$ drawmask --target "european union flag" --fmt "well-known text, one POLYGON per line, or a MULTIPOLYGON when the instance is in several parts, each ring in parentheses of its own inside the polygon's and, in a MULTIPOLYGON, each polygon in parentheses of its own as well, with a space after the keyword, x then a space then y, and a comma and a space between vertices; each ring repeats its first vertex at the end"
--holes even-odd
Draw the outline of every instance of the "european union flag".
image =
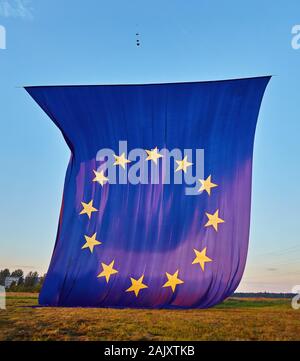
POLYGON ((232 294, 240 282, 246 261, 249 233, 253 144, 256 124, 262 98, 270 76, 245 79, 203 82, 133 85, 57 86, 26 87, 27 91, 60 129, 71 151, 71 156, 66 175, 61 212, 55 246, 47 276, 39 298, 40 305, 69 306, 179 308, 210 307, 232 294))

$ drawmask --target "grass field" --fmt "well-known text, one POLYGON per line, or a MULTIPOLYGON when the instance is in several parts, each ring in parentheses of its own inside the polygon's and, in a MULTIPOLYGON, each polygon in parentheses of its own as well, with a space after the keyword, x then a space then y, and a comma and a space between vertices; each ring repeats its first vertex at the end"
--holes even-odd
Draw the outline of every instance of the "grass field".
POLYGON ((214 308, 205 310, 153 310, 70 308, 33 308, 29 306, 37 305, 37 294, 23 293, 7 293, 7 310, 0 310, 0 340, 155 340, 291 340, 300 340, 300 310, 292 310, 290 300, 278 299, 245 299, 231 298, 214 308))

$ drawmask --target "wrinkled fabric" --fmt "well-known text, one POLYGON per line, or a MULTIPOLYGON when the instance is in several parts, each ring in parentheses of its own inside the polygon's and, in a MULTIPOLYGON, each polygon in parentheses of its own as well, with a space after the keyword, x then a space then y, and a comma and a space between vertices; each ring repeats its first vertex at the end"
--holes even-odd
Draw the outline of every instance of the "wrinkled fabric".
MULTIPOLYGON (((253 78, 222 81, 183 83, 133 85, 55 86, 26 87, 27 91, 60 129, 71 151, 71 156, 66 174, 61 211, 55 246, 48 272, 39 299, 40 305, 61 306, 176 308, 205 308, 217 304, 233 293, 241 279, 246 262, 249 234, 253 144, 257 119, 262 98, 270 77, 253 78), (108 182, 102 186, 93 180, 100 163, 96 156, 99 149, 110 148, 118 155, 119 141, 128 141, 128 151, 137 148, 150 150, 158 146, 158 152, 162 149, 204 149, 204 180, 210 175, 217 187, 212 188, 210 196, 205 191, 193 196, 185 194, 186 184, 163 184, 162 179, 156 184, 112 184, 108 182), (206 246, 206 254, 212 261, 206 263, 203 271, 199 264, 191 264, 195 258, 195 249, 202 251, 206 246), (208 220, 206 213, 213 214, 217 209, 224 222, 219 224, 217 232, 212 226, 205 226, 208 220), (142 276, 147 288, 141 289, 137 296, 132 292, 126 291, 131 285, 131 278, 138 279, 142 276), (94 247, 93 252, 81 248, 85 243, 85 235, 95 234, 101 244, 94 247), (161 287, 168 281, 166 272, 172 275, 178 270, 178 279, 183 281, 173 292, 171 287, 161 287), (110 276, 108 283, 104 277, 97 277, 102 271, 102 263, 108 265, 113 261, 117 273, 110 276), (92 213, 90 218, 85 214, 80 214, 83 203, 92 200, 97 212, 92 213)), ((175 160, 171 166, 171 175, 175 173, 176 165, 175 160)), ((136 162, 132 161, 126 165, 127 172, 136 162)), ((145 161, 145 166, 150 167, 152 161, 145 161)), ((161 167, 162 157, 157 163, 161 167)), ((194 164, 188 170, 193 171, 194 164)))

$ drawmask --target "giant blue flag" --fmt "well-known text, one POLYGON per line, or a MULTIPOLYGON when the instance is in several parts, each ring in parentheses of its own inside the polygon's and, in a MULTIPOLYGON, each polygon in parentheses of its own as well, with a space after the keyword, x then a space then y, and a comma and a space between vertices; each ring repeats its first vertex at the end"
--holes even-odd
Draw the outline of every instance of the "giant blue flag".
POLYGON ((253 143, 257 119, 262 98, 270 76, 236 80, 163 84, 76 86, 48 86, 26 87, 27 91, 60 129, 71 151, 71 156, 66 174, 63 198, 56 241, 49 269, 39 299, 40 305, 65 306, 179 308, 210 307, 231 295, 240 282, 246 262, 249 232, 253 143))

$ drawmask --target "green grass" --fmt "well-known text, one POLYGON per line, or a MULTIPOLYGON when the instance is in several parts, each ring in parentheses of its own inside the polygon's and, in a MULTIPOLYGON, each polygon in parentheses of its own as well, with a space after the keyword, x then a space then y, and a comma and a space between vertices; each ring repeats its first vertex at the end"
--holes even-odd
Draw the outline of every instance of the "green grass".
POLYGON ((199 310, 153 310, 78 308, 33 308, 28 306, 37 306, 37 294, 30 294, 22 293, 16 294, 10 293, 7 298, 7 310, 0 310, 0 340, 155 340, 292 340, 300 340, 300 311, 292 310, 289 299, 251 299, 231 298, 211 309, 199 310))
POLYGON ((251 308, 272 307, 277 307, 283 305, 290 305, 290 300, 282 299, 269 299, 265 298, 261 299, 253 299, 233 298, 229 298, 224 302, 220 304, 215 306, 214 308, 220 309, 237 308, 251 308))

